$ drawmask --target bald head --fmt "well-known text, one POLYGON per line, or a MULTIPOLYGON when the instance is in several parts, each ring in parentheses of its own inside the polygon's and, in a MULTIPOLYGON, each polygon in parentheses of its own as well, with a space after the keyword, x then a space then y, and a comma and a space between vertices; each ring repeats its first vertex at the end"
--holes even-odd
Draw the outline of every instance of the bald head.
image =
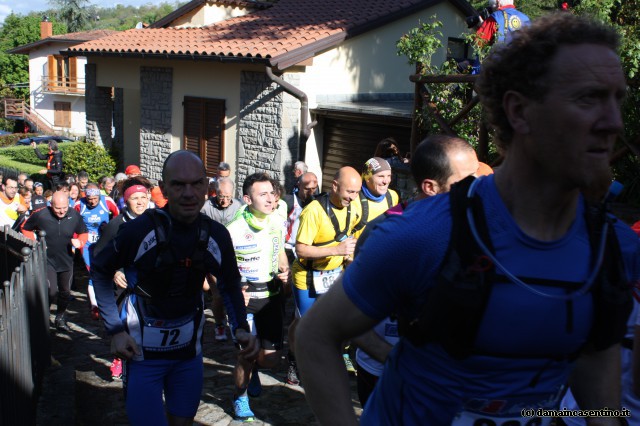
POLYGON ((193 222, 199 215, 200 210, 204 203, 208 187, 208 181, 203 163, 198 156, 188 151, 181 150, 170 154, 164 162, 162 174, 163 180, 161 184, 161 188, 164 196, 168 201, 168 206, 169 212, 174 219, 182 222, 189 223, 193 222))
POLYGON ((61 191, 56 191, 52 196, 51 204, 51 208, 55 216, 59 218, 63 218, 67 213, 69 206, 69 200, 68 193, 61 191))
POLYGON ((179 150, 172 153, 165 159, 162 170, 162 177, 163 181, 167 181, 167 172, 174 168, 178 167, 195 166, 202 170, 202 174, 206 176, 206 170, 202 161, 199 156, 189 151, 183 150, 179 150))
POLYGON ((302 203, 304 203, 312 198, 316 191, 318 187, 318 183, 317 176, 311 172, 307 172, 302 175, 298 183, 298 197, 302 203))
POLYGON ((479 164, 473 147, 466 141, 460 138, 444 135, 431 135, 421 142, 412 156, 411 169, 416 184, 420 190, 419 198, 429 196, 448 191, 452 184, 476 172, 479 164))
POLYGON ((359 173, 354 168, 346 166, 339 169, 334 178, 332 185, 332 190, 330 196, 331 202, 338 207, 346 207, 357 197, 359 192, 361 189, 362 181, 359 173))

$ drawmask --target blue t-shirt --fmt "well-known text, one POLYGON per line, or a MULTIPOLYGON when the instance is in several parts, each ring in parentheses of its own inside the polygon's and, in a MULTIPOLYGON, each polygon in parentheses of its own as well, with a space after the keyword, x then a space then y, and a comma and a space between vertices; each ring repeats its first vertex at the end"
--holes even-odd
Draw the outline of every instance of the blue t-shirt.
MULTIPOLYGON (((571 362, 550 360, 545 354, 570 355, 579 350, 586 341, 592 325, 593 309, 590 292, 570 302, 541 296, 510 282, 496 282, 493 288, 476 340, 476 347, 482 355, 474 355, 462 360, 454 360, 438 344, 430 343, 418 348, 403 337, 389 357, 379 384, 369 400, 361 420, 363 424, 449 424, 462 411, 483 418, 492 416, 504 419, 519 418, 523 407, 556 407, 570 372, 571 362), (511 358, 490 356, 485 353, 514 354, 511 358)), ((433 197, 411 204, 402 216, 391 216, 375 228, 344 276, 344 289, 351 301, 368 316, 379 321, 394 312, 411 319, 416 316, 435 281, 448 246, 451 227, 449 196, 433 197)), ((538 241, 523 233, 516 224, 498 194, 492 175, 479 180, 476 191, 482 199, 491 239, 497 258, 508 271, 519 277, 583 283, 590 273, 590 245, 581 202, 574 222, 564 237, 555 241, 538 241)), ((625 258, 625 266, 630 278, 639 277, 640 244, 636 235, 626 225, 618 224, 616 229, 625 258)), ((536 289, 549 293, 565 294, 566 289, 535 285, 536 289)))

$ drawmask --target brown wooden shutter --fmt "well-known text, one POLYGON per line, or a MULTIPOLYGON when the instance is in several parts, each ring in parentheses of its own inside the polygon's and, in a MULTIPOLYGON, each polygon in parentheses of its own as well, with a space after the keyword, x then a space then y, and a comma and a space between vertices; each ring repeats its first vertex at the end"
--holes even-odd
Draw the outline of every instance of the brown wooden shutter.
POLYGON ((59 127, 70 128, 71 126, 71 103, 67 102, 54 102, 54 125, 59 127))
POLYGON ((56 60, 54 56, 53 55, 49 55, 47 59, 48 59, 48 73, 46 87, 47 90, 52 90, 55 85, 56 77, 56 60))
POLYGON ((202 159, 208 176, 215 176, 218 164, 223 160, 225 104, 224 100, 188 97, 185 97, 184 104, 184 128, 183 149, 187 150, 196 154, 202 159))
POLYGON ((78 87, 77 82, 77 58, 75 57, 70 57, 69 60, 69 73, 68 77, 69 87, 73 89, 75 89, 78 87))

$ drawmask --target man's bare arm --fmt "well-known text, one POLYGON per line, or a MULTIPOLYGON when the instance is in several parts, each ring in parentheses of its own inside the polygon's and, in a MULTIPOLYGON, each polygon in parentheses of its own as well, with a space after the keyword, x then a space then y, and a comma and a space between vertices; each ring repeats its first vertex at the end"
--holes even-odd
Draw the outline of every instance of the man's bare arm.
POLYGON ((350 387, 342 356, 342 343, 350 338, 357 336, 372 328, 378 322, 363 313, 349 300, 342 286, 342 277, 339 277, 331 288, 302 318, 296 332, 295 351, 302 377, 304 381, 306 397, 321 424, 357 425, 357 421, 351 402, 350 387))
MULTIPOLYGON (((570 377, 570 387, 580 409, 601 409, 606 407, 612 409, 620 408, 621 400, 621 386, 620 345, 614 345, 609 348, 601 351, 587 350, 580 356, 570 377)), ((590 426, 620 425, 619 420, 614 418, 589 418, 586 423, 590 426)))
POLYGON ((353 238, 348 238, 337 245, 333 246, 314 246, 301 243, 296 243, 296 252, 299 257, 305 259, 318 259, 333 256, 348 256, 354 253, 356 242, 357 240, 353 238))
POLYGON ((393 346, 385 340, 373 330, 371 330, 355 338, 351 339, 351 342, 357 346, 378 362, 384 363, 389 354, 393 348, 393 346))

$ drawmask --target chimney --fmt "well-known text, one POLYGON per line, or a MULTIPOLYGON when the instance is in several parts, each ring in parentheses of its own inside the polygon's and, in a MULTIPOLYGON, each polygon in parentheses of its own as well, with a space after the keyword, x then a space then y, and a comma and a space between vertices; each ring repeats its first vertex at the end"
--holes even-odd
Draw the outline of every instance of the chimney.
POLYGON ((47 16, 44 16, 43 19, 40 24, 40 31, 41 29, 40 39, 45 39, 50 37, 53 35, 53 31, 52 22, 50 22, 47 16))

